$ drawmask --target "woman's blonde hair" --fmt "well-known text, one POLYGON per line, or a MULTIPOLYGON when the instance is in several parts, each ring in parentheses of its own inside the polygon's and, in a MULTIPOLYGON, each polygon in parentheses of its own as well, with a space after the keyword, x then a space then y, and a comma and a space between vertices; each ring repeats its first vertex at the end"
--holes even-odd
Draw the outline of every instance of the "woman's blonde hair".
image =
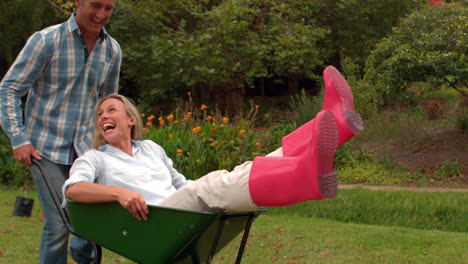
POLYGON ((93 138, 93 148, 97 149, 101 146, 107 144, 104 138, 100 133, 98 127, 98 115, 99 109, 103 102, 109 99, 115 99, 120 100, 123 104, 127 114, 130 118, 134 120, 134 125, 131 130, 131 140, 137 140, 141 139, 143 126, 141 121, 140 114, 135 105, 131 99, 119 94, 113 93, 106 96, 99 100, 96 106, 95 113, 94 131, 93 138))

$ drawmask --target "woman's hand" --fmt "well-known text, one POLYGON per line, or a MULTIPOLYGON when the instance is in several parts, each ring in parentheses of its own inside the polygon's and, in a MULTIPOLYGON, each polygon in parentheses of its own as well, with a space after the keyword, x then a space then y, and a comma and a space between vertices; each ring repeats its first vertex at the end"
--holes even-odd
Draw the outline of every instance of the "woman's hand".
POLYGON ((118 202, 125 208, 136 218, 139 220, 143 219, 146 220, 148 219, 148 215, 149 211, 146 202, 140 194, 126 189, 121 189, 118 196, 118 202))

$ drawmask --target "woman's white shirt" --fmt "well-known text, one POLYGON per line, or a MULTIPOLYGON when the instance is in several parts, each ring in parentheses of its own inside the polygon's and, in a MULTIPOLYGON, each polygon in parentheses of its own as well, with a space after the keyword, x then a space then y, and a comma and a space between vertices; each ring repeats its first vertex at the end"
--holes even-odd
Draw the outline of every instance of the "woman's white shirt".
MULTIPOLYGON (((121 187, 141 194, 149 205, 157 205, 178 189, 191 182, 173 168, 172 160, 168 157, 162 147, 150 140, 145 140, 141 141, 132 141, 132 147, 133 157, 108 144, 100 147, 99 151, 94 149, 88 151, 74 162, 70 171, 70 177, 65 182, 62 190, 65 198, 65 192, 68 187, 78 182, 86 181, 104 185, 115 186, 121 187)), ((61 206, 66 206, 66 198, 61 206)))

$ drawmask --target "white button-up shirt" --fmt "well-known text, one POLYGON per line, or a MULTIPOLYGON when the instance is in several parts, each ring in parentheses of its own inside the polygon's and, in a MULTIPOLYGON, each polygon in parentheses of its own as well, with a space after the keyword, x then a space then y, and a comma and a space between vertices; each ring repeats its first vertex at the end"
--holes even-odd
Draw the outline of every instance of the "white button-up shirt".
MULTIPOLYGON (((150 140, 133 141, 132 147, 133 157, 109 145, 104 145, 98 150, 89 150, 82 156, 75 161, 71 169, 69 179, 64 183, 63 190, 64 198, 66 189, 71 185, 81 181, 92 182, 104 185, 115 186, 121 187, 141 194, 149 205, 157 205, 178 189, 192 181, 188 180, 174 168, 172 161, 166 154, 162 147, 150 140)), ((64 207, 66 203, 66 199, 64 199, 64 207)))

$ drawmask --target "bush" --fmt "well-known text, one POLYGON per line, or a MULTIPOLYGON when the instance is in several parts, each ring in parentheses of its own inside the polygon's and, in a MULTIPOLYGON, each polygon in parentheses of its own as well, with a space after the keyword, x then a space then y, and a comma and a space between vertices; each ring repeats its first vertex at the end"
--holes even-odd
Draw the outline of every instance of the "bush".
POLYGON ((414 83, 424 81, 434 87, 446 84, 462 93, 462 87, 466 86, 466 77, 468 68, 466 55, 468 51, 467 40, 468 30, 466 26, 467 16, 467 5, 455 3, 444 5, 424 8, 415 12, 396 27, 392 34, 380 42, 368 58, 366 64, 366 79, 378 87, 378 92, 383 101, 384 105, 397 105, 405 101, 407 89, 414 83))
POLYGON ((173 159, 175 168, 188 178, 196 179, 214 170, 222 169, 231 170, 236 166, 259 155, 265 155, 273 150, 281 140, 277 138, 283 129, 276 130, 259 129, 254 126, 257 113, 259 106, 252 104, 250 111, 245 114, 238 114, 232 118, 222 115, 220 111, 204 105, 197 107, 191 104, 178 104, 174 114, 162 115, 157 118, 153 115, 145 115, 146 126, 144 138, 153 140, 164 148, 168 156, 173 159))

